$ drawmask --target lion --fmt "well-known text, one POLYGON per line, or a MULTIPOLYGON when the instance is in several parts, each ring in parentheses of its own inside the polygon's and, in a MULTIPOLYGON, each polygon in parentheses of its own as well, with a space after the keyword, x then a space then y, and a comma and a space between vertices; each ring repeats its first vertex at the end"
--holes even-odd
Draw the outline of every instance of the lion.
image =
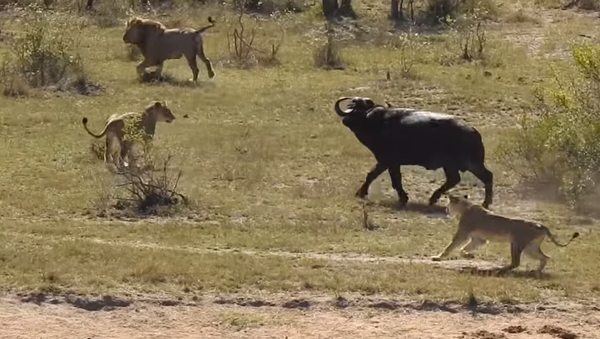
POLYGON ((511 243, 511 264, 499 269, 500 274, 514 269, 519 266, 522 252, 534 259, 540 260, 535 275, 540 276, 550 257, 541 250, 540 246, 546 235, 556 246, 566 247, 571 241, 579 236, 578 232, 573 233, 572 237, 566 244, 562 244, 557 241, 548 228, 536 221, 523 219, 505 217, 494 213, 481 206, 475 204, 469 201, 466 195, 462 197, 450 194, 447 208, 450 215, 459 215, 458 229, 449 245, 439 255, 432 257, 433 261, 438 261, 447 256, 457 247, 470 240, 461 250, 461 256, 468 258, 474 258, 472 252, 483 245, 487 244, 489 240, 507 242, 511 243))
POLYGON ((126 22, 126 29, 122 40, 127 44, 132 44, 137 46, 140 50, 144 58, 136 68, 138 75, 143 76, 147 67, 156 67, 155 74, 161 75, 164 61, 170 59, 179 59, 183 55, 187 60, 189 66, 193 74, 192 82, 197 82, 199 70, 197 66, 196 55, 204 62, 208 73, 208 77, 212 79, 215 75, 211 62, 205 55, 203 45, 203 40, 201 33, 215 25, 213 19, 209 15, 208 20, 211 24, 197 30, 190 28, 178 28, 168 29, 161 23, 157 21, 138 17, 134 17, 126 22))
POLYGON ((135 127, 141 131, 144 130, 143 138, 145 142, 153 140, 157 122, 162 121, 169 123, 176 119, 172 112, 167 106, 166 101, 160 102, 158 101, 147 106, 143 113, 131 112, 120 114, 116 113, 107 118, 105 126, 103 130, 100 134, 95 134, 88 129, 87 124, 88 120, 86 116, 82 120, 83 125, 88 134, 96 138, 106 137, 104 157, 104 163, 112 162, 119 167, 119 163, 115 161, 111 149, 114 136, 118 139, 120 150, 120 156, 118 160, 123 161, 125 166, 129 165, 123 160, 129 156, 133 140, 125 140, 124 135, 124 128, 127 122, 133 122, 135 127))

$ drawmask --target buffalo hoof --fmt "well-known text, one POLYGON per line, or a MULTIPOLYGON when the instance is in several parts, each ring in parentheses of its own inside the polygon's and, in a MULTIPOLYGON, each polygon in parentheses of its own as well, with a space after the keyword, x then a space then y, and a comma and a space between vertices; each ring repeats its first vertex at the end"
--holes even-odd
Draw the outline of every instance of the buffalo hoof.
POLYGON ((366 199, 368 195, 368 191, 367 190, 359 189, 355 194, 355 196, 362 199, 366 199))

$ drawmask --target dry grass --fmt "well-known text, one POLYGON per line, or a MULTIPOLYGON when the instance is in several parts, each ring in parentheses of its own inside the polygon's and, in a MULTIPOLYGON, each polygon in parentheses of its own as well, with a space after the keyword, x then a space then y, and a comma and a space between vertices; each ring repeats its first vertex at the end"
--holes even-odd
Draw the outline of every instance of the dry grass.
MULTIPOLYGON (((598 234, 588 232, 598 224, 577 227, 564 207, 518 198, 511 170, 493 161, 493 150, 505 128, 514 126, 519 113, 529 111, 533 88, 545 75, 546 66, 557 54, 544 59, 530 50, 532 43, 519 44, 510 38, 515 20, 522 30, 540 32, 541 46, 555 52, 546 33, 557 29, 566 40, 577 36, 562 22, 548 28, 520 13, 494 26, 487 34, 486 59, 472 63, 462 62, 456 37, 451 34, 419 34, 425 52, 413 67, 419 76, 417 81, 385 74, 400 72, 396 50, 384 44, 361 42, 348 35, 340 52, 349 69, 330 73, 314 66, 314 53, 323 43, 322 22, 316 18, 317 7, 281 20, 286 32, 277 67, 257 67, 251 70, 222 67, 229 57, 227 42, 228 23, 236 19, 234 14, 214 6, 165 13, 164 20, 179 20, 186 12, 185 23, 195 27, 203 26, 208 15, 218 18, 217 26, 204 33, 207 56, 212 59, 217 75, 214 81, 207 81, 201 62, 199 86, 175 86, 169 83, 139 84, 135 76, 135 62, 128 61, 122 40, 122 27, 97 27, 92 20, 80 18, 77 29, 84 48, 80 51, 92 77, 107 88, 107 93, 94 97, 69 96, 3 100, 0 110, 3 169, 0 175, 0 260, 7 273, 0 276, 0 285, 11 288, 90 292, 146 291, 179 294, 218 291, 224 292, 317 290, 333 293, 398 294, 413 298, 461 300, 468 297, 467 289, 472 286, 478 298, 498 302, 530 301, 551 297, 586 298, 599 295, 598 262, 590 259, 600 255, 598 234), (452 235, 456 222, 395 210, 396 197, 385 175, 371 186, 369 214, 381 228, 370 233, 362 227, 362 207, 352 196, 375 161, 369 153, 336 118, 332 103, 340 96, 366 95, 382 103, 386 99, 398 106, 414 106, 457 114, 482 131, 497 181, 495 210, 541 219, 563 239, 576 227, 583 235, 571 248, 559 249, 550 244, 544 246, 553 259, 548 266, 549 277, 539 280, 516 277, 497 278, 472 276, 424 264, 336 261, 306 256, 298 259, 265 253, 269 251, 346 253, 412 257, 430 256, 440 251, 452 235), (153 99, 166 99, 177 118, 173 124, 159 124, 154 143, 176 155, 183 175, 179 185, 181 192, 198 204, 198 212, 180 218, 132 223, 86 217, 86 210, 95 208, 103 196, 114 191, 114 178, 89 150, 89 137, 80 125, 82 116, 88 116, 92 130, 99 131, 106 116, 116 112, 139 111, 153 99), (206 249, 253 250, 263 254, 210 251, 206 249)), ((403 179, 413 202, 424 202, 443 179, 441 173, 405 167, 403 179)), ((189 79, 190 71, 183 59, 166 62, 164 70, 177 79, 189 79)), ((481 258, 494 261, 507 260, 507 246, 493 245, 481 250, 481 258)), ((279 38, 278 24, 266 20, 257 28, 256 39, 268 40, 272 31, 279 38)), ((479 200, 483 190, 478 181, 466 175, 461 186, 479 200)), ((367 16, 379 17, 372 27, 385 29, 384 14, 376 7, 367 16)), ((242 319, 242 327, 262 320, 242 319)), ((239 318, 227 316, 224 321, 235 325, 239 318)), ((10 30, 19 31, 18 22, 10 21, 10 30)), ((56 20, 66 20, 70 17, 56 14, 56 20)))

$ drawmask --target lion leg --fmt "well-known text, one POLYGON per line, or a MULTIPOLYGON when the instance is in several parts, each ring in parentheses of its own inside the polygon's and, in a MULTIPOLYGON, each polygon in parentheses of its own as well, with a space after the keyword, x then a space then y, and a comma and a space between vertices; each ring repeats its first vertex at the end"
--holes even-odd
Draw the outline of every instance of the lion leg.
POLYGON ((186 55, 186 58, 189 66, 192 71, 193 75, 193 79, 192 80, 193 82, 197 82, 197 79, 199 74, 199 70, 197 66, 197 62, 195 56, 196 55, 193 55, 190 57, 186 55))
POLYGON ((111 144, 109 140, 109 136, 106 136, 105 141, 104 161, 104 163, 107 163, 110 156, 110 148, 111 144))
POLYGON ((541 272, 545 267, 550 257, 544 253, 541 249, 540 245, 540 241, 536 240, 527 245, 524 250, 524 253, 530 257, 539 261, 539 265, 536 271, 536 275, 538 278, 541 277, 541 272))
POLYGON ((465 232, 461 232, 460 229, 454 236, 451 242, 439 255, 432 257, 432 260, 437 261, 441 260, 443 258, 448 256, 453 250, 461 245, 466 241, 469 239, 469 234, 465 232))
POLYGON ((210 59, 206 57, 205 53, 204 52, 203 45, 200 45, 197 52, 198 57, 202 60, 206 67, 208 75, 208 77, 212 79, 215 75, 210 59))
POLYGON ((486 244, 487 242, 486 240, 478 237, 472 237, 469 243, 466 244, 461 250, 461 256, 465 258, 472 259, 474 258, 473 252, 477 249, 486 244))
POLYGON ((524 247, 517 243, 511 243, 511 262, 512 263, 507 266, 503 267, 499 270, 499 273, 505 273, 516 268, 520 266, 520 263, 521 255, 524 247))

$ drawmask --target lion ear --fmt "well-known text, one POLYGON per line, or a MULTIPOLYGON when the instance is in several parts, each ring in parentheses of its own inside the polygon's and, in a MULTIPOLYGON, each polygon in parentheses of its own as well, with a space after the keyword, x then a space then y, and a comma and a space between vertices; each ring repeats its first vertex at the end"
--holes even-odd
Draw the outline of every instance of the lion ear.
POLYGON ((469 198, 468 194, 464 194, 466 195, 463 195, 464 200, 465 199, 469 199, 469 198))
POLYGON ((163 100, 162 103, 163 106, 166 107, 167 107, 167 101, 165 100, 163 100))

